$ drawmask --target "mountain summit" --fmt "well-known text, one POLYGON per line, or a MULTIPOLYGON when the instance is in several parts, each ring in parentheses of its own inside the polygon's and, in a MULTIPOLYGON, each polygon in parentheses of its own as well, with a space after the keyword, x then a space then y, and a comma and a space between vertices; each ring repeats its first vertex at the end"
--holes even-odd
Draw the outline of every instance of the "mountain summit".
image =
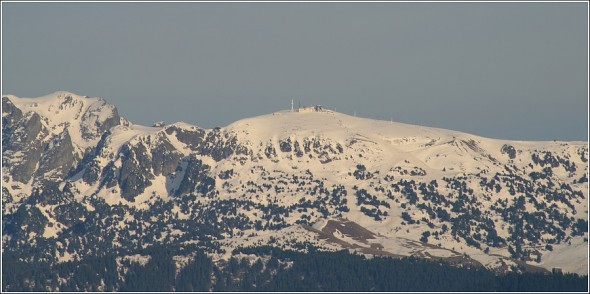
POLYGON ((57 263, 88 258, 108 251, 121 254, 156 244, 182 248, 194 243, 218 260, 228 259, 236 249, 263 244, 303 251, 312 247, 322 250, 346 249, 367 255, 411 256, 500 271, 549 271, 555 268, 587 275, 588 227, 588 147, 586 142, 533 142, 498 140, 449 130, 355 117, 329 110, 306 112, 282 111, 237 121, 223 128, 206 129, 184 123, 156 124, 152 127, 136 125, 119 116, 117 109, 100 98, 92 98, 65 92, 57 92, 40 98, 20 98, 8 95, 2 97, 3 167, 2 191, 4 235, 3 249, 30 261, 43 260, 57 263))

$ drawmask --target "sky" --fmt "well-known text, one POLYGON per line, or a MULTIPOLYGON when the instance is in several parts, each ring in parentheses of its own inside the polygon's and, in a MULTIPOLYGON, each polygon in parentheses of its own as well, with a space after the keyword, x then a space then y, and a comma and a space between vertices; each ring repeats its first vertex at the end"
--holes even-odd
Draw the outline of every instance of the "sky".
POLYGON ((61 90, 105 99, 118 108, 120 114, 134 123, 146 125, 159 121, 170 123, 181 121, 207 128, 227 125, 236 120, 290 108, 292 98, 296 105, 322 105, 340 112, 358 116, 456 130, 492 138, 518 140, 588 140, 588 3, 10 3, 2 2, 2 93, 25 97, 37 97, 61 90))

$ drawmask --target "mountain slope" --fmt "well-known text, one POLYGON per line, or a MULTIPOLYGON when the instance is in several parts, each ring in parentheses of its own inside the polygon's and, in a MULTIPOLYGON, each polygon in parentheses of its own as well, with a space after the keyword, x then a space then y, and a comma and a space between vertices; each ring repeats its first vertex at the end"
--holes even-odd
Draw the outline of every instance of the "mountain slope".
POLYGON ((366 254, 442 258, 448 262, 488 267, 500 271, 519 269, 537 271, 560 267, 567 271, 587 274, 588 186, 588 146, 586 142, 532 142, 497 140, 448 130, 354 117, 328 110, 308 113, 283 111, 241 120, 223 128, 205 129, 184 123, 147 127, 133 124, 118 115, 116 108, 99 98, 89 98, 65 92, 58 92, 38 99, 3 96, 3 197, 4 249, 22 253, 34 248, 39 252, 27 258, 61 261, 95 255, 102 251, 128 252, 150 244, 177 246, 196 244, 206 249, 217 258, 227 259, 234 248, 264 244, 304 250, 310 246, 331 250, 346 248, 366 254))

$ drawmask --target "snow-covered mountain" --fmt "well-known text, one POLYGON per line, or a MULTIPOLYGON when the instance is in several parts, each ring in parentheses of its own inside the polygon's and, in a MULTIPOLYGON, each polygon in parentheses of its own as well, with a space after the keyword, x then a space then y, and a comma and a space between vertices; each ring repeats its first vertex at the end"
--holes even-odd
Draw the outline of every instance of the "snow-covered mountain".
POLYGON ((39 98, 20 98, 6 94, 2 99, 2 158, 3 250, 21 252, 30 259, 61 261, 84 258, 105 250, 128 250, 161 243, 176 247, 194 243, 206 249, 218 259, 226 259, 238 247, 264 245, 303 250, 311 246, 331 250, 346 248, 368 255, 414 256, 494 269, 500 271, 519 270, 542 271, 558 267, 568 272, 588 274, 588 142, 533 142, 496 140, 456 131, 355 117, 329 110, 306 112, 281 111, 238 121, 224 128, 206 129, 184 123, 148 127, 133 124, 118 115, 117 109, 100 98, 91 98, 66 92, 58 92, 39 98))

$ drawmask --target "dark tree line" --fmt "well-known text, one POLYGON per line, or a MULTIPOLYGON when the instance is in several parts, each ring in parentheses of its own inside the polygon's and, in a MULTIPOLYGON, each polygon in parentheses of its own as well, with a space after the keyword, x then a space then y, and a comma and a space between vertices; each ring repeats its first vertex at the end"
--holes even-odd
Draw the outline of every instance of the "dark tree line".
POLYGON ((175 253, 165 247, 155 247, 143 250, 141 255, 150 255, 146 264, 126 263, 126 271, 118 267, 115 255, 110 254, 81 261, 74 261, 53 265, 49 263, 25 263, 10 255, 3 254, 3 286, 5 291, 210 291, 449 291, 588 291, 588 276, 570 274, 511 273, 504 275, 498 275, 484 268, 454 267, 440 261, 429 261, 410 257, 398 259, 383 257, 367 258, 344 251, 336 252, 321 252, 309 247, 307 253, 288 251, 268 246, 233 250, 233 254, 242 253, 262 258, 242 259, 232 257, 226 262, 214 264, 209 256, 198 249, 188 263, 178 271, 173 258, 175 253), (58 283, 60 279, 67 282, 58 283))

